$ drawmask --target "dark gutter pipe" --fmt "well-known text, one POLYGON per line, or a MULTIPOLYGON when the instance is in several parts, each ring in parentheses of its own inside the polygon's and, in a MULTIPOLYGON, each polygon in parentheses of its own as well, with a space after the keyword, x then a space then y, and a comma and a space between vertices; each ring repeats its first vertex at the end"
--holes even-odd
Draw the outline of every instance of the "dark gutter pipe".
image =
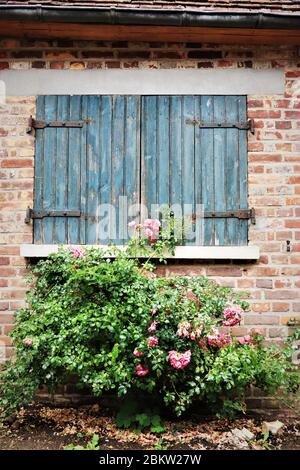
POLYGON ((6 5, 0 5, 0 21, 11 20, 58 23, 75 23, 127 25, 170 26, 234 28, 263 29, 300 29, 300 15, 287 14, 261 13, 195 12, 197 11, 167 10, 157 10, 153 9, 141 10, 117 8, 105 8, 34 5, 29 5, 25 7, 6 5))

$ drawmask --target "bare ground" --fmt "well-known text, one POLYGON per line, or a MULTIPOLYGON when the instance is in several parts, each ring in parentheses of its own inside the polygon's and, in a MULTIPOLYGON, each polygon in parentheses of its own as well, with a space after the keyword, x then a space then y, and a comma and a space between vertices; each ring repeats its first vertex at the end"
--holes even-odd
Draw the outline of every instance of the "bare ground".
POLYGON ((118 449, 123 450, 133 450, 137 449, 148 450, 165 450, 169 449, 184 450, 226 450, 239 449, 270 450, 274 449, 291 450, 300 450, 300 418, 283 416, 277 413, 262 417, 258 414, 247 415, 239 417, 232 421, 193 415, 184 420, 164 420, 166 431, 159 435, 148 432, 138 433, 133 430, 120 430, 114 425, 113 411, 97 404, 74 407, 59 407, 35 405, 23 410, 16 416, 12 417, 4 424, 0 425, 0 450, 62 450, 67 444, 85 445, 94 433, 99 436, 100 450, 118 449), (277 435, 264 436, 262 432, 262 420, 271 421, 279 419, 285 424, 277 435), (240 442, 233 438, 231 430, 245 428, 253 433, 254 437, 249 441, 240 442))

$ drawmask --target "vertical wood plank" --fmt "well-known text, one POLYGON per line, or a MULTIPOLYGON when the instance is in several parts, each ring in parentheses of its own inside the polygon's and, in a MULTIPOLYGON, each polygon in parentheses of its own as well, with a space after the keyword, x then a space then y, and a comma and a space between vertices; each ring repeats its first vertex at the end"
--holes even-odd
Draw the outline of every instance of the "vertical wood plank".
MULTIPOLYGON (((140 99, 136 96, 128 96, 125 98, 126 102, 124 124, 125 143, 124 144, 124 194, 127 198, 127 202, 128 208, 139 203, 140 193, 140 99)), ((124 214, 123 226, 126 231, 126 240, 128 236, 128 214, 126 210, 124 214)), ((135 220, 139 221, 139 213, 136 214, 135 220)))
POLYGON ((100 110, 100 98, 97 96, 89 96, 88 104, 88 113, 91 123, 88 127, 87 134, 87 205, 86 236, 87 244, 95 244, 97 240, 97 222, 95 218, 97 214, 99 187, 100 156, 99 151, 100 122, 99 118, 100 110))
MULTIPOLYGON (((35 135, 35 174, 34 181, 34 210, 41 210, 43 207, 43 197, 44 175, 43 167, 44 163, 44 130, 39 130, 35 135)), ((40 244, 43 243, 43 225, 41 219, 36 219, 33 221, 34 239, 34 243, 40 244)), ((39 120, 44 120, 45 104, 45 96, 37 96, 36 113, 36 118, 39 120)))
POLYGON ((184 96, 182 99, 182 117, 181 121, 182 135, 183 144, 182 142, 182 211, 184 219, 183 222, 184 234, 186 237, 184 244, 189 245, 193 245, 195 241, 194 224, 192 224, 192 215, 195 211, 195 144, 194 146, 195 138, 195 126, 187 123, 187 121, 193 121, 195 118, 195 98, 192 96, 184 96))
MULTIPOLYGON (((56 146, 57 141, 56 137, 57 133, 57 128, 46 128, 44 131, 44 155, 43 178, 44 182, 43 187, 43 209, 48 210, 55 208, 55 170, 56 172, 55 163, 56 161, 55 156, 57 151, 56 146)), ((45 121, 55 121, 57 112, 57 96, 45 96, 45 121)), ((53 244, 54 228, 54 217, 47 217, 43 219, 43 243, 48 244, 53 244)))
POLYGON ((112 166, 113 170, 112 177, 113 175, 112 188, 112 202, 116 211, 116 235, 115 244, 123 244, 124 240, 122 240, 120 232, 121 227, 120 222, 120 196, 124 196, 124 146, 125 142, 124 127, 125 111, 126 103, 123 96, 113 96, 113 121, 112 144, 112 166))
MULTIPOLYGON (((84 216, 87 210, 87 158, 87 138, 88 126, 91 124, 85 123, 81 131, 80 148, 80 209, 82 216, 79 221, 79 244, 86 244, 86 230, 87 222, 84 216)), ((88 120, 88 96, 82 96, 81 101, 81 118, 86 121, 88 120)))
MULTIPOLYGON (((200 128, 196 124, 195 128, 194 145, 195 161, 194 174, 195 196, 195 206, 197 210, 195 222, 195 238, 196 236, 195 244, 204 244, 204 225, 205 221, 202 217, 203 214, 198 213, 203 203, 203 190, 205 187, 203 188, 202 173, 203 158, 203 154, 201 151, 201 132, 200 128)), ((201 118, 201 96, 195 96, 195 120, 200 122, 201 118)))
POLYGON ((175 96, 171 96, 170 99, 170 171, 170 202, 174 211, 175 218, 182 216, 182 142, 182 97, 175 96))
MULTIPOLYGON (((68 210, 76 210, 80 209, 80 148, 81 132, 82 132, 81 128, 69 128, 69 150, 68 173, 68 210)), ((79 243, 79 218, 67 218, 68 232, 68 243, 79 243)), ((81 119, 81 96, 70 96, 70 121, 76 121, 81 119)))
MULTIPOLYGON (((170 98, 167 96, 159 96, 157 99, 157 104, 158 108, 157 113, 157 199, 156 201, 162 210, 166 210, 169 204, 170 180, 170 137, 169 120, 170 98)), ((159 217, 157 213, 155 217, 159 217)))
MULTIPOLYGON (((54 206, 55 210, 65 210, 67 206, 68 194, 67 195, 68 181, 69 144, 69 129, 57 128, 56 137, 56 152, 54 156, 55 160, 53 163, 55 166, 55 197, 54 206)), ((53 219, 54 225, 54 236, 53 243, 65 243, 67 239, 67 218, 57 217, 53 219)), ((69 120, 69 96, 59 96, 57 99, 57 119, 61 121, 69 120)))
POLYGON ((141 203, 147 208, 147 212, 141 214, 142 220, 147 217, 151 217, 151 204, 156 204, 157 200, 157 96, 144 96, 142 99, 142 135, 141 139, 142 169, 141 203))
MULTIPOLYGON (((202 183, 203 187, 202 196, 202 201, 205 211, 214 211, 214 193, 215 189, 214 184, 214 129, 200 129, 200 142, 202 166, 202 183)), ((212 96, 201 96, 201 120, 208 122, 213 122, 214 114, 213 106, 214 104, 212 96)), ((204 245, 214 245, 214 220, 209 219, 205 219, 204 224, 204 245)))
MULTIPOLYGON (((224 129, 214 129, 214 194, 215 202, 214 206, 216 211, 222 211, 226 210, 226 192, 225 169, 226 136, 228 130, 224 129)), ((215 122, 226 122, 225 109, 225 96, 214 96, 214 118, 215 122)), ((215 222, 215 235, 214 244, 221 246, 225 244, 225 218, 217 218, 215 222)))
MULTIPOLYGON (((237 129, 227 129, 226 154, 226 162, 225 166, 226 174, 226 200, 227 198, 226 207, 227 210, 235 210, 240 208, 239 201, 239 133, 244 131, 240 131, 237 129)), ((235 218, 228 218, 227 222, 226 245, 237 245, 239 236, 238 232, 239 226, 239 221, 235 218)), ((238 101, 239 97, 235 96, 226 96, 225 100, 226 102, 226 115, 228 122, 235 122, 239 120, 238 111, 238 101)))
MULTIPOLYGON (((100 126, 100 171, 101 169, 100 178, 100 203, 103 205, 110 205, 112 201, 112 96, 101 96, 101 108, 100 117, 101 121, 100 126)), ((115 234, 110 230, 111 219, 115 214, 110 214, 108 206, 106 206, 107 210, 100 214, 101 218, 99 221, 99 243, 107 244, 115 238, 115 234)))

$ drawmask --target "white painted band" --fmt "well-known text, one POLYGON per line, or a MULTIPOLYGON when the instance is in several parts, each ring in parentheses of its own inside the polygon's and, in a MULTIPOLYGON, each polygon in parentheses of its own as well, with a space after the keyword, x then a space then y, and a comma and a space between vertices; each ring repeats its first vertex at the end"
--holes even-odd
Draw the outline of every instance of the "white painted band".
POLYGON ((181 69, 143 70, 137 69, 135 70, 84 70, 80 71, 68 70, 8 70, 0 71, 0 81, 3 81, 6 89, 6 96, 66 95, 112 94, 131 95, 233 95, 250 94, 261 95, 283 94, 285 85, 283 69, 258 70, 250 69, 211 69, 207 70, 181 69))
MULTIPOLYGON (((235 259, 240 260, 255 260, 259 259, 259 246, 176 246, 174 259, 203 259, 212 260, 216 259, 231 260, 235 259)), ((21 245, 20 250, 21 256, 29 258, 46 257, 50 254, 58 251, 59 247, 58 245, 39 245, 29 244, 27 245, 21 245)), ((101 249, 101 248, 105 249, 108 246, 94 245, 76 245, 82 248, 87 248, 92 247, 101 249)), ((166 258, 174 258, 170 255, 167 255, 166 258)), ((118 248, 122 249, 123 247, 119 246, 118 248)), ((68 244, 63 246, 68 247, 68 244)))

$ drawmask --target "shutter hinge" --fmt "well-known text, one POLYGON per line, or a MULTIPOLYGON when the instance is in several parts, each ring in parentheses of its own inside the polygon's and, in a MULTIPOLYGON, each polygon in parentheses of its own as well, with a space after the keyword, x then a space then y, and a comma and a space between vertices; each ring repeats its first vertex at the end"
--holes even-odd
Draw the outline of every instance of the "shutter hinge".
POLYGON ((254 133, 254 120, 250 119, 246 121, 240 122, 210 122, 212 123, 201 121, 203 120, 195 120, 187 119, 185 123, 193 125, 200 127, 198 128, 235 128, 241 130, 249 130, 253 135, 254 133))
POLYGON ((28 134, 34 129, 56 128, 82 128, 84 124, 88 124, 92 121, 90 119, 75 121, 53 121, 35 120, 31 115, 28 121, 28 125, 26 131, 28 134))
POLYGON ((63 211, 53 210, 34 210, 31 208, 29 206, 26 212, 25 223, 29 224, 31 219, 42 219, 46 217, 81 217, 81 212, 76 210, 67 210, 63 211))
MULTIPOLYGON (((251 223, 254 224, 256 223, 255 211, 254 207, 250 209, 243 209, 232 211, 206 211, 202 214, 199 214, 200 218, 231 218, 246 219, 250 219, 251 223)), ((195 221, 197 217, 197 214, 193 214, 191 218, 195 221)))

